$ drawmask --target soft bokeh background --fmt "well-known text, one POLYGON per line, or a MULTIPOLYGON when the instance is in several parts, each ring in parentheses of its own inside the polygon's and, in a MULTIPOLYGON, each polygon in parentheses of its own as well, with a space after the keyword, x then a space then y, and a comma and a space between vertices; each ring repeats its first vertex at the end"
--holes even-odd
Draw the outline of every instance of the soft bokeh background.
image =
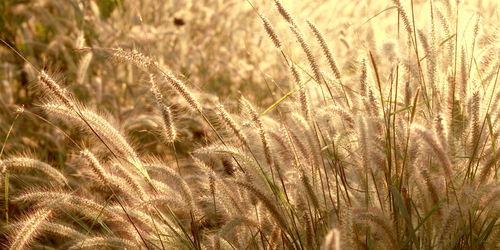
MULTIPOLYGON (((155 136, 141 131, 148 126, 155 126, 149 121, 154 103, 148 94, 147 77, 131 66, 112 62, 106 49, 119 47, 135 49, 153 57, 179 75, 210 104, 218 100, 227 104, 234 103, 241 94, 264 109, 295 86, 290 80, 288 69, 280 51, 274 48, 263 27, 257 11, 269 17, 284 42, 283 51, 291 59, 307 68, 305 57, 286 24, 281 20, 271 1, 251 0, 254 10, 249 2, 241 0, 169 1, 150 0, 138 1, 111 0, 93 1, 68 1, 46 0, 33 1, 5 0, 0 3, 0 37, 17 49, 29 62, 39 69, 46 69, 55 74, 63 85, 73 92, 79 100, 91 106, 95 106, 115 119, 128 131, 146 140, 155 136)), ((315 42, 304 21, 311 20, 322 30, 336 56, 344 76, 355 78, 354 72, 360 55, 370 50, 382 60, 390 60, 397 52, 397 30, 394 26, 397 10, 391 1, 341 1, 337 0, 297 1, 288 0, 283 2, 297 18, 309 42, 315 42)), ((43 101, 43 97, 36 87, 36 71, 3 44, 0 48, 0 139, 5 137, 14 118, 16 108, 23 104, 28 111, 41 114, 35 105, 43 101)), ((10 141, 6 146, 6 152, 33 151, 46 160, 64 162, 66 140, 51 126, 28 112, 15 124, 10 141)), ((498 0, 485 1, 466 1, 462 2, 460 25, 471 31, 477 13, 489 29, 498 30, 498 0)), ((416 13, 417 29, 428 30, 429 2, 416 0, 415 5, 416 13)), ((201 138, 204 132, 200 124, 186 117, 184 136, 188 138, 201 138)), ((433 1, 445 14, 451 1, 433 1)), ((322 60, 319 45, 311 49, 322 60)), ((410 1, 403 1, 403 5, 408 9, 410 1)), ((459 33, 459 39, 466 36, 459 33)))
MULTIPOLYGON (((295 61, 306 73, 310 71, 305 55, 287 26, 274 7, 273 1, 259 0, 178 0, 174 1, 154 0, 133 1, 129 0, 1 0, 0 5, 0 37, 18 51, 26 61, 2 43, 0 50, 0 141, 6 155, 23 153, 32 155, 64 171, 77 151, 69 139, 86 146, 97 144, 84 133, 61 123, 51 124, 38 106, 46 97, 37 87, 37 69, 45 69, 52 74, 85 105, 99 110, 131 140, 141 155, 159 155, 173 162, 171 148, 163 147, 157 132, 161 122, 158 118, 154 100, 149 93, 148 76, 129 64, 116 62, 111 59, 110 48, 134 49, 154 58, 184 80, 209 110, 218 102, 224 103, 231 112, 237 110, 239 97, 244 96, 262 111, 296 86, 290 75, 286 60, 295 61), (263 28, 259 13, 268 16, 283 41, 282 51, 276 49, 263 28), (20 106, 25 108, 24 113, 16 120, 20 106), (3 143, 9 133, 8 142, 3 143)), ((391 0, 283 0, 284 4, 296 18, 321 66, 328 70, 328 65, 305 20, 314 22, 325 36, 341 70, 344 83, 348 88, 359 85, 359 60, 370 50, 380 65, 379 72, 384 81, 390 77, 394 60, 405 60, 406 40, 397 38, 407 33, 397 27, 397 9, 391 0)), ((458 45, 460 54, 472 55, 470 36, 479 17, 483 28, 477 44, 499 43, 499 0, 460 1, 458 45)), ((209 128, 176 100, 179 96, 171 89, 161 85, 162 92, 172 106, 180 136, 176 144, 179 161, 186 160, 194 149, 206 144, 209 128)), ((416 28, 427 34, 430 26, 430 0, 414 0, 416 28)), ((452 0, 433 0, 435 7, 450 20, 455 20, 451 11, 456 3, 452 0)), ((437 39, 441 50, 445 50, 449 39, 455 39, 453 29, 448 34, 440 32, 437 39)), ((479 55, 484 60, 499 58, 498 45, 479 55)), ((481 73, 487 78, 494 65, 483 68, 480 64, 481 73)), ((438 27, 455 26, 438 18, 436 22, 438 27)), ((410 11, 410 0, 402 0, 403 7, 410 11)), ((414 65, 402 63, 411 71, 414 65)), ((13 207, 12 215, 22 213, 13 207)), ((408 91, 415 91, 416 86, 410 86, 408 91)), ((444 77, 448 69, 440 69, 444 77)), ((438 56, 447 56, 445 51, 438 56)))

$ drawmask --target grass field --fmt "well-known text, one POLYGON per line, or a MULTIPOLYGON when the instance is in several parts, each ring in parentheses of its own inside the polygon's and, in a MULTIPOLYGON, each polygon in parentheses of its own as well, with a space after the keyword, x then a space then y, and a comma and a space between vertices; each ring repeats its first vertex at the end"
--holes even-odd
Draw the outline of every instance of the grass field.
POLYGON ((491 249, 500 249, 500 188, 499 184, 500 130, 500 3, 496 0, 282 0, 140 0, 4 0, 0 2, 0 212, 0 247, 8 249, 491 249))

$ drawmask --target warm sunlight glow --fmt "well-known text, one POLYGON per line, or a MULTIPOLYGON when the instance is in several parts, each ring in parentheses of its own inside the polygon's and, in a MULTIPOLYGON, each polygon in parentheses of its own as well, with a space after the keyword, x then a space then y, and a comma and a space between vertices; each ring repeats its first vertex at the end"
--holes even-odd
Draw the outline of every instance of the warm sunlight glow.
POLYGON ((0 248, 4 249, 298 249, 338 250, 345 249, 500 249, 500 78, 500 21, 498 0, 140 0, 0 0, 0 248))

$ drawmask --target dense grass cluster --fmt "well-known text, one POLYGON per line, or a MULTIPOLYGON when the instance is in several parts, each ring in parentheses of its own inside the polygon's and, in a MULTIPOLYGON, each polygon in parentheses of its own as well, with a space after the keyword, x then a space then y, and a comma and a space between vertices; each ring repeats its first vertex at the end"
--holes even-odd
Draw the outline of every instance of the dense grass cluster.
MULTIPOLYGON (((162 20, 156 11, 170 8, 159 1, 137 15, 131 9, 135 6, 110 1, 108 5, 75 1, 75 10, 88 8, 101 15, 75 14, 74 27, 82 27, 71 52, 63 46, 62 52, 68 77, 76 83, 66 88, 56 74, 38 66, 35 50, 27 42, 20 51, 29 55, 4 67, 1 80, 10 92, 2 92, 0 134, 5 135, 0 154, 1 181, 3 190, 1 244, 7 248, 106 249, 383 249, 500 249, 500 188, 498 184, 500 117, 500 43, 497 5, 492 1, 476 5, 446 0, 410 1, 393 0, 362 7, 377 8, 368 19, 356 12, 356 8, 341 1, 337 6, 350 13, 351 24, 338 21, 338 36, 332 39, 322 32, 323 23, 297 17, 279 0, 273 0, 273 10, 263 11, 265 3, 248 0, 242 13, 262 25, 254 28, 269 37, 265 48, 234 49, 227 55, 222 47, 202 46, 201 61, 191 58, 197 52, 174 46, 163 48, 159 41, 165 33, 145 24, 147 18, 162 20), (130 34, 110 34, 115 29, 127 28, 128 23, 117 19, 138 18, 140 30, 131 29, 130 34), (232 75, 240 65, 248 65, 257 59, 278 61, 263 65, 257 64, 237 77, 232 75), (214 76, 210 72, 219 51, 228 60, 226 66, 214 76), (37 91, 14 84, 28 79, 37 87, 37 91), (127 46, 122 35, 137 39, 139 46, 127 46), (273 77, 262 72, 274 67, 281 75, 273 77), (376 28, 371 22, 382 17, 387 21, 376 28), (118 27, 113 25, 106 19, 116 19, 118 27), (201 87, 206 80, 211 86, 201 87)), ((205 14, 211 25, 190 26, 193 37, 199 36, 194 27, 222 31, 225 23, 206 12, 195 12, 205 14)), ((17 50, 16 33, 11 26, 2 36, 10 54, 17 50)), ((215 3, 192 7, 192 11, 213 7, 223 14, 232 4, 215 3)), ((227 22, 239 19, 238 13, 227 13, 227 22)), ((182 27, 184 21, 177 16, 174 23, 182 27)), ((227 37, 238 40, 235 29, 227 37)), ((51 6, 57 12, 68 6, 51 6)), ((22 12, 22 8, 11 8, 12 13, 22 12)), ((249 36, 249 42, 261 39, 249 36)))

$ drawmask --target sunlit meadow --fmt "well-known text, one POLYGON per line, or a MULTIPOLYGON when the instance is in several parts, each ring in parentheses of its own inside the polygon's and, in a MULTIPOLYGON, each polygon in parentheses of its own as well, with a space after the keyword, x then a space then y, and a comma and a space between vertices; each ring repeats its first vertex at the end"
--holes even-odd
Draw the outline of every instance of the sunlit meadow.
POLYGON ((0 247, 8 249, 491 249, 500 249, 500 197, 499 174, 500 140, 500 17, 498 0, 266 0, 142 0, 4 0, 0 2, 0 212, 0 247))

